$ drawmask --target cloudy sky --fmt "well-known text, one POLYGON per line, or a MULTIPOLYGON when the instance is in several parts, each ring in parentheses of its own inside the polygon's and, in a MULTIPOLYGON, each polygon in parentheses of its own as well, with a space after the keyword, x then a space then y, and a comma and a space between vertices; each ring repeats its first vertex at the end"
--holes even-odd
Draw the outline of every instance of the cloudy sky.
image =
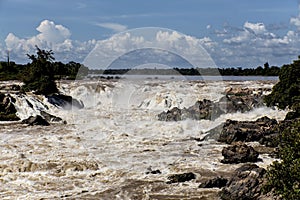
POLYGON ((0 60, 4 60, 6 56, 6 50, 10 51, 11 60, 23 63, 29 62, 25 54, 34 52, 34 46, 37 45, 42 48, 52 49, 55 53, 56 60, 67 62, 73 60, 79 62, 83 62, 93 49, 101 49, 101 52, 121 52, 127 55, 133 48, 144 47, 143 43, 147 42, 160 43, 159 47, 167 50, 172 49, 177 53, 180 48, 183 53, 197 56, 200 48, 204 48, 211 57, 218 67, 230 66, 255 67, 268 62, 272 65, 280 66, 285 63, 289 63, 300 55, 300 25, 299 4, 298 0, 183 0, 153 0, 149 1, 133 0, 60 0, 0 0, 0 60), (175 31, 166 33, 160 31, 152 41, 145 39, 143 35, 135 36, 130 30, 144 27, 160 27, 175 31), (126 36, 111 37, 121 32, 127 32, 126 36))

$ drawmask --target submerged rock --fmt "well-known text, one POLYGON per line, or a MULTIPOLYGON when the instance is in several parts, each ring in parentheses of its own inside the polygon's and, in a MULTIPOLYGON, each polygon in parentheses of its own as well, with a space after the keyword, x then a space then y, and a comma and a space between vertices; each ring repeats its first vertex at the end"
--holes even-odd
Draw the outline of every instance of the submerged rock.
POLYGON ((247 164, 235 170, 234 174, 233 175, 229 180, 225 187, 224 187, 220 193, 220 195, 221 199, 226 200, 250 200, 259 199, 259 198, 262 194, 262 187, 264 180, 264 176, 266 172, 266 170, 257 166, 258 165, 252 164, 247 164))
POLYGON ((29 118, 22 120, 22 123, 27 124, 31 126, 35 125, 48 126, 50 125, 42 116, 38 115, 36 116, 30 116, 29 118))
POLYGON ((168 180, 170 180, 166 182, 169 184, 174 183, 184 182, 192 180, 196 178, 196 175, 194 173, 190 172, 189 173, 177 174, 173 174, 175 175, 168 176, 168 180))
POLYGON ((222 151, 222 156, 223 154, 224 158, 221 162, 227 164, 233 164, 249 162, 257 162, 258 160, 259 153, 256 151, 255 151, 253 147, 247 145, 242 143, 238 143, 238 144, 226 147, 224 147, 222 151))

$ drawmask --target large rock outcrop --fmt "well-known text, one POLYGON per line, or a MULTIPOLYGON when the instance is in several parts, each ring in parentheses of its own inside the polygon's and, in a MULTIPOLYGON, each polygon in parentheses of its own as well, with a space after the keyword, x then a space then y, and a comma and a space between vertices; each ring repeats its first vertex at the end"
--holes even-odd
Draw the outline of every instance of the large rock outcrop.
POLYGON ((239 141, 247 142, 256 141, 260 141, 263 137, 272 133, 272 129, 278 124, 276 120, 275 119, 271 119, 267 117, 264 117, 260 118, 255 121, 243 121, 227 120, 224 124, 220 125, 223 126, 218 139, 219 142, 223 142, 229 144, 239 141))
POLYGON ((240 167, 241 168, 236 169, 234 173, 220 193, 220 195, 221 199, 226 200, 254 200, 259 199, 262 194, 262 187, 264 180, 264 176, 266 172, 266 170, 257 166, 258 165, 252 164, 246 164, 240 167))
POLYGON ((180 109, 175 107, 170 110, 163 112, 158 115, 158 119, 162 121, 176 121, 188 119, 200 120, 203 119, 209 120, 213 120, 217 118, 222 114, 227 113, 241 112, 245 112, 249 111, 254 108, 258 107, 263 106, 262 93, 257 94, 253 92, 255 91, 248 89, 241 90, 236 91, 230 90, 226 92, 225 96, 221 98, 218 102, 214 102, 210 100, 205 99, 197 102, 193 105, 187 108, 180 109))
POLYGON ((80 109, 84 107, 84 105, 82 101, 78 101, 78 100, 70 96, 61 94, 52 94, 54 95, 47 96, 48 102, 54 105, 68 110, 73 108, 74 107, 80 109))
POLYGON ((0 93, 0 121, 17 121, 21 119, 18 116, 17 118, 16 112, 17 112, 14 105, 13 106, 13 102, 15 102, 15 99, 8 94, 6 95, 2 93, 0 93))

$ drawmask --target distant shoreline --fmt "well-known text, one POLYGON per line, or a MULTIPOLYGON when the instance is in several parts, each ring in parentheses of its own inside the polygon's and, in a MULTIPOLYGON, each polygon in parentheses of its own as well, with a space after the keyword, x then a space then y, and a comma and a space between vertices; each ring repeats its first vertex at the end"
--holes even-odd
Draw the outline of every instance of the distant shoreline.
POLYGON ((154 80, 184 80, 195 81, 199 80, 208 81, 279 81, 279 77, 277 76, 256 76, 252 75, 246 76, 242 76, 222 75, 212 75, 208 76, 190 75, 163 75, 141 74, 93 74, 89 74, 86 79, 122 79, 139 80, 143 79, 154 80))

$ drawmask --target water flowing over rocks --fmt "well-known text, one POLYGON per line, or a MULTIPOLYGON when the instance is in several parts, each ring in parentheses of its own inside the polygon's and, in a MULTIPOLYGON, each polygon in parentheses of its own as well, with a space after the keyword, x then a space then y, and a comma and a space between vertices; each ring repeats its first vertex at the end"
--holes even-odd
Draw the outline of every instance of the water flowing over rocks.
POLYGON ((176 107, 158 114, 158 119, 161 121, 176 121, 188 119, 199 120, 204 119, 209 120, 213 120, 217 118, 221 115, 227 113, 234 113, 239 112, 243 113, 252 110, 253 108, 257 108, 263 106, 263 89, 259 90, 259 92, 249 89, 242 89, 234 90, 231 88, 225 92, 225 96, 221 97, 221 98, 218 102, 214 102, 206 99, 202 100, 198 100, 195 104, 187 108, 180 109, 176 107))
POLYGON ((50 112, 55 113, 58 111, 53 111, 55 106, 58 109, 64 109, 69 110, 73 108, 80 109, 84 108, 83 102, 72 97, 64 94, 54 94, 50 96, 38 95, 31 92, 25 93, 20 91, 22 83, 13 81, 11 82, 0 82, 0 121, 20 121, 23 123, 31 125, 50 125, 47 123, 67 123, 62 118, 49 113, 50 112))
POLYGON ((12 163, 9 165, 4 164, 0 165, 0 172, 2 173, 23 172, 33 172, 50 171, 58 176, 62 176, 63 175, 69 171, 79 171, 92 170, 94 171, 98 169, 98 165, 96 162, 92 161, 71 161, 65 162, 53 161, 49 161, 42 163, 38 163, 30 160, 25 157, 20 157, 23 158, 16 161, 16 162, 12 163))
MULTIPOLYGON (((84 108, 67 110, 72 103, 70 97, 65 101, 59 101, 60 97, 55 97, 51 104, 46 96, 27 93, 11 93, 12 97, 16 99, 15 107, 21 119, 26 119, 31 116, 39 116, 50 122, 52 126, 28 126, 18 123, 9 124, 5 122, 1 124, 0 159, 0 198, 21 199, 171 199, 175 200, 184 199, 201 199, 206 200, 219 199, 218 193, 225 184, 226 191, 232 188, 233 182, 229 185, 226 180, 232 181, 236 169, 242 164, 222 164, 222 149, 228 145, 217 141, 222 130, 226 119, 250 121, 264 115, 280 120, 284 118, 283 112, 263 107, 246 112, 248 107, 253 105, 238 98, 259 94, 254 88, 265 87, 271 87, 272 84, 263 82, 226 82, 232 89, 227 91, 227 98, 224 94, 214 91, 220 84, 215 82, 206 83, 202 82, 178 81, 171 82, 156 80, 148 80, 144 82, 130 82, 132 90, 126 90, 121 94, 134 91, 127 102, 126 96, 118 96, 119 92, 130 87, 126 83, 104 80, 100 80, 96 82, 80 81, 74 83, 63 80, 60 84, 60 90, 62 94, 69 95, 78 100, 78 104, 84 103, 84 108), (213 118, 224 112, 227 105, 214 106, 223 99, 231 98, 233 102, 242 101, 239 113, 225 114, 214 120, 191 120, 189 119, 213 118), (206 132, 214 127, 220 129, 212 140, 205 141, 201 140, 206 132), (173 110, 167 122, 157 120, 157 114, 163 110, 173 110), (235 87, 253 87, 249 89, 236 90, 235 87), (60 119, 67 119, 69 124, 62 124, 60 119)), ((267 154, 259 152, 263 162, 257 162, 257 165, 264 167, 275 159, 267 154)), ((246 189, 236 183, 236 187, 247 194, 246 189)), ((249 144, 257 151, 258 142, 249 144)), ((250 175, 245 178, 250 180, 250 175)))

